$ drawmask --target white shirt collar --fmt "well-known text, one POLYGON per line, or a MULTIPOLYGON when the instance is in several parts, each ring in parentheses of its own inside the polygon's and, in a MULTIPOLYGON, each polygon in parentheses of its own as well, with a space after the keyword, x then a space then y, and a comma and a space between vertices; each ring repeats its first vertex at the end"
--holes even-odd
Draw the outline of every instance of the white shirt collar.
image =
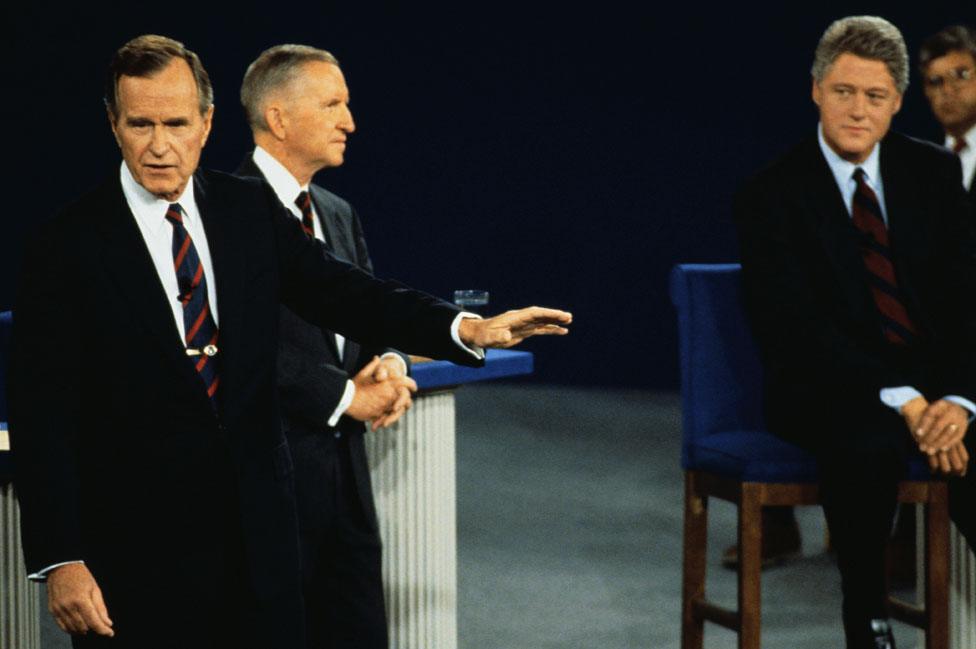
POLYGON ((172 228, 165 219, 166 210, 174 202, 180 204, 184 212, 184 218, 192 222, 198 218, 198 213, 195 201, 194 184, 192 176, 178 199, 172 202, 156 197, 137 182, 132 175, 124 159, 121 165, 120 178, 123 194, 134 216, 146 231, 156 233, 163 227, 172 228))
MULTIPOLYGON (((966 142, 969 150, 976 150, 976 124, 964 134, 963 138, 966 142)), ((944 144, 946 148, 952 149, 955 143, 955 138, 947 134, 945 136, 944 144)))
POLYGON ((254 162, 273 189, 281 202, 291 210, 294 211, 296 199, 301 191, 308 191, 308 184, 300 185, 297 180, 286 167, 260 146, 256 146, 252 157, 254 162))
POLYGON ((844 187, 851 179, 855 169, 859 167, 864 170, 868 183, 877 189, 881 183, 879 159, 880 143, 876 144, 866 160, 859 164, 855 164, 841 158, 829 145, 824 138, 822 124, 818 124, 818 141, 822 152, 830 168, 839 187, 844 187))

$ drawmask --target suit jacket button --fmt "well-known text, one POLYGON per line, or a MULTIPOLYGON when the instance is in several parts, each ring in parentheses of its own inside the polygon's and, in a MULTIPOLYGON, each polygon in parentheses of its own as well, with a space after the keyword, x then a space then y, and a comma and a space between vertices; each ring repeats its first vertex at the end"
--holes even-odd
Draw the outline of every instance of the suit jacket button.
POLYGON ((334 433, 334 437, 337 439, 341 438, 341 432, 339 431, 335 431, 334 433))

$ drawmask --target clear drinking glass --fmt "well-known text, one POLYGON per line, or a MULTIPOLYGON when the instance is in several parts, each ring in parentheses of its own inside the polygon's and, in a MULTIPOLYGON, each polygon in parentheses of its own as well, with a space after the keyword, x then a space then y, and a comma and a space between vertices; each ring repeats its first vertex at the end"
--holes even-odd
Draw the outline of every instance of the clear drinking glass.
POLYGON ((479 313, 481 309, 489 303, 489 294, 488 290, 468 289, 463 290, 454 290, 453 303, 468 312, 479 313))

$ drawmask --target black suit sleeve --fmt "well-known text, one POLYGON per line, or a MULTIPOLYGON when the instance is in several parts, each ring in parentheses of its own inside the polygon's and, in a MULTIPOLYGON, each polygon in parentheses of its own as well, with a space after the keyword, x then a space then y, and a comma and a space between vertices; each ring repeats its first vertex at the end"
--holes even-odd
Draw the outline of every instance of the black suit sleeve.
POLYGON ((350 264, 341 261, 330 255, 323 244, 306 236, 297 221, 289 216, 267 187, 266 198, 272 214, 272 229, 277 252, 281 298, 283 303, 307 321, 343 334, 365 345, 391 346, 413 353, 450 360, 463 365, 479 366, 483 363, 456 345, 450 336, 450 327, 459 309, 441 300, 393 281, 383 281, 350 264))
POLYGON ((289 311, 281 308, 277 368, 277 381, 281 410, 290 424, 300 423, 314 430, 324 427, 340 402, 350 376, 345 370, 326 361, 309 350, 321 350, 320 346, 311 345, 303 336, 314 335, 321 337, 321 330, 307 326, 295 315, 289 311), (289 324, 290 320, 300 321, 289 324))
POLYGON ((14 484, 19 498, 27 573, 33 573, 56 563, 84 558, 79 516, 79 475, 76 461, 81 412, 78 386, 83 384, 85 376, 79 354, 85 343, 73 321, 87 311, 77 302, 84 291, 72 285, 73 279, 83 275, 71 266, 76 259, 64 237, 54 227, 45 227, 26 250, 19 286, 12 331, 9 383, 9 409, 11 446, 14 453, 14 484))
MULTIPOLYGON (((358 214, 355 209, 350 206, 351 225, 357 264, 372 275, 374 271, 372 263, 368 250, 363 229, 358 214)), ((398 355, 405 363, 408 374, 410 371, 411 363, 408 355, 403 353, 396 349, 390 347, 386 347, 378 351, 380 355, 387 353, 393 353, 398 355)), ((367 348, 365 357, 368 358, 374 351, 367 348)))

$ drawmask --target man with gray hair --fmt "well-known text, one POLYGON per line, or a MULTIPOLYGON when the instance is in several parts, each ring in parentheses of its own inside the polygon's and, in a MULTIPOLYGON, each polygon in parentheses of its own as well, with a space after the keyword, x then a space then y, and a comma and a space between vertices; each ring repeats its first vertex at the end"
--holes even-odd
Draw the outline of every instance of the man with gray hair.
MULTIPOLYGON (((284 427, 295 462, 296 495, 298 502, 307 634, 310 649, 353 646, 368 649, 386 649, 388 638, 381 570, 381 545, 363 436, 367 432, 364 422, 373 421, 375 427, 394 423, 410 404, 410 390, 398 382, 408 381, 406 359, 395 352, 358 344, 307 322, 282 305, 279 320, 278 390, 284 427), (383 381, 397 382, 397 391, 384 400, 383 381)), ((332 254, 372 273, 372 266, 358 215, 348 202, 311 181, 315 172, 343 164, 347 137, 355 130, 346 83, 336 58, 330 52, 308 46, 287 44, 264 50, 246 71, 240 96, 256 145, 235 173, 266 179, 282 204, 304 225, 307 235, 324 242, 332 254)))
POLYGON ((822 500, 842 579, 844 625, 848 649, 894 648, 886 604, 884 549, 895 514, 897 482, 904 477, 908 455, 921 449, 934 472, 949 476, 952 518, 971 544, 976 537, 974 477, 969 468, 972 436, 967 434, 976 404, 976 304, 970 297, 976 290, 976 249, 957 161, 946 150, 888 131, 908 83, 908 58, 904 39, 892 24, 878 17, 858 16, 835 21, 820 39, 812 69, 812 98, 821 116, 817 132, 745 183, 735 198, 734 211, 742 257, 744 302, 766 371, 766 417, 771 431, 812 451, 819 462, 822 500))

